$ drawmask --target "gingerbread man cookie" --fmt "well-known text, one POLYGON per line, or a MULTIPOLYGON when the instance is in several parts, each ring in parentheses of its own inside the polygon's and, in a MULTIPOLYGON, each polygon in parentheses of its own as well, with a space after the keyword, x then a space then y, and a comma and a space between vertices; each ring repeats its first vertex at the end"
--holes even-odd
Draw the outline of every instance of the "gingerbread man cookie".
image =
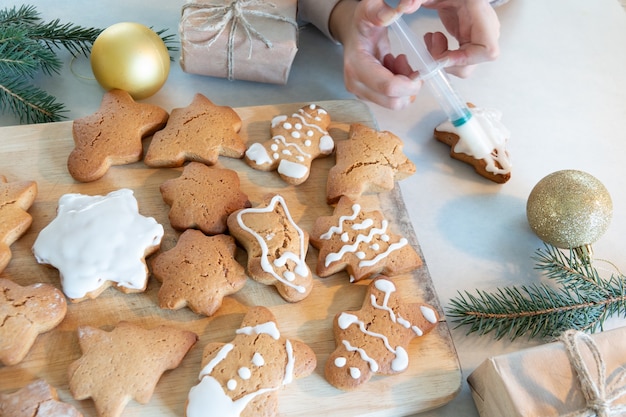
POLYGON ((238 174, 232 170, 212 167, 196 162, 190 162, 185 167, 180 177, 166 181, 160 187, 161 194, 165 202, 170 206, 169 219, 173 228, 180 230, 196 228, 209 235, 214 235, 226 232, 227 228, 226 222, 229 215, 238 209, 249 208, 251 204, 246 194, 241 191, 238 174))
POLYGON ((271 130, 272 138, 264 143, 252 143, 245 153, 245 160, 252 168, 264 171, 276 170, 282 179, 289 184, 296 185, 303 183, 309 177, 311 165, 313 159, 331 154, 334 149, 334 142, 327 130, 331 120, 326 110, 314 103, 303 107, 290 116, 284 115, 276 116, 271 122, 271 130))
POLYGON ((323 216, 316 219, 311 235, 311 244, 319 250, 318 259, 316 270, 319 277, 327 277, 345 269, 350 275, 351 283, 378 274, 393 276, 405 273, 415 269, 422 265, 421 257, 411 245, 406 238, 391 233, 389 222, 380 211, 365 212, 360 205, 347 197, 342 197, 335 208, 332 216, 323 216))
POLYGON ((75 146, 68 159, 68 170, 72 177, 78 181, 85 182, 91 182, 103 177, 111 166, 128 164, 141 160, 143 153, 142 139, 152 134, 165 126, 169 115, 165 110, 155 105, 135 102, 127 91, 119 90, 111 90, 105 93, 99 110, 92 115, 78 119, 73 122, 73 134, 75 146))
POLYGON ((175 247, 159 254, 152 261, 152 274, 163 283, 158 295, 160 308, 179 309, 188 305, 190 309, 196 313, 211 316, 221 305, 224 296, 232 294, 242 289, 247 280, 244 269, 235 259, 236 246, 234 238, 226 235, 206 236, 199 230, 189 229, 182 233, 175 247))
POLYGON ((241 417, 275 416, 277 413, 279 389, 296 379, 310 375, 316 367, 316 357, 312 349, 302 342, 284 337, 279 330, 274 316, 269 309, 260 306, 249 309, 232 343, 210 343, 204 349, 200 382, 190 389, 186 409, 186 417, 241 417))
POLYGON ((37 194, 37 183, 33 181, 8 182, 4 176, 0 176, 0 272, 2 272, 8 264, 12 256, 10 245, 13 243, 26 232, 32 223, 32 217, 27 211, 33 203, 37 194))
POLYGON ((172 111, 166 127, 154 135, 144 159, 145 164, 151 167, 180 167, 187 161, 197 161, 211 166, 216 163, 220 155, 233 158, 242 158, 246 149, 245 145, 238 133, 242 125, 241 119, 231 107, 225 106, 217 106, 202 94, 196 94, 191 104, 184 108, 177 108, 172 111))
POLYGON ((351 125, 348 140, 338 142, 336 146, 336 165, 329 170, 327 185, 327 200, 328 204, 335 204, 343 195, 356 199, 366 193, 376 193, 393 190, 395 182, 406 178, 415 173, 416 167, 402 152, 403 144, 400 138, 388 131, 378 131, 361 124, 356 123, 351 125))
POLYGON ((45 380, 42 379, 34 381, 15 392, 7 394, 0 393, 0 416, 5 417, 80 417, 84 416, 73 405, 59 401, 59 399, 56 389, 50 385, 45 380))
POLYGON ((392 375, 405 371, 409 365, 408 345, 413 338, 423 336, 432 330, 437 324, 440 317, 433 307, 423 303, 404 303, 394 283, 382 275, 370 283, 362 308, 357 311, 342 312, 336 315, 333 325, 336 348, 329 357, 325 365, 325 376, 329 383, 342 390, 353 390, 365 383, 375 374, 392 375))
POLYGON ((134 399, 141 404, 146 404, 150 399, 161 376, 165 371, 178 367, 184 357, 198 339, 195 333, 161 325, 151 329, 146 329, 127 322, 121 322, 110 332, 87 326, 78 327, 79 342, 83 354, 79 359, 69 365, 68 371, 70 392, 76 400, 92 399, 99 417, 119 417, 130 400, 134 399))

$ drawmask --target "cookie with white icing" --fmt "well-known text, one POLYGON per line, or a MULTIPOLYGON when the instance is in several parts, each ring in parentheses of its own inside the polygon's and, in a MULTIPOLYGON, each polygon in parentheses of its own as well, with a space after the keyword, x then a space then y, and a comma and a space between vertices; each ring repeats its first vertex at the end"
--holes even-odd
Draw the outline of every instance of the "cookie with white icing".
POLYGON ((57 390, 42 379, 34 381, 14 392, 10 393, 0 393, 0 416, 15 417, 81 417, 84 415, 76 409, 73 405, 60 401, 57 390))
POLYGON ((331 121, 330 116, 326 110, 314 104, 310 104, 301 108, 291 116, 281 115, 274 117, 271 122, 271 139, 263 143, 252 143, 245 152, 245 160, 252 168, 263 171, 276 171, 285 182, 292 185, 299 185, 308 179, 313 159, 331 154, 334 149, 334 141, 327 130, 331 121))
POLYGON ((41 230, 33 246, 33 253, 39 263, 53 266, 59 271, 63 292, 74 302, 96 297, 108 287, 114 285, 121 291, 127 293, 144 291, 147 285, 148 271, 145 258, 159 249, 164 229, 154 218, 141 215, 138 210, 138 203, 130 189, 120 189, 103 196, 99 195, 93 196, 75 193, 62 195, 59 200, 56 218, 41 230))
POLYGON ((478 174, 494 182, 501 184, 505 183, 510 179, 512 167, 507 149, 507 142, 510 137, 510 131, 501 123, 501 112, 495 109, 480 108, 468 103, 472 116, 469 121, 458 127, 454 126, 449 120, 442 123, 434 129, 434 135, 436 139, 450 147, 450 156, 453 158, 473 166, 478 174))
POLYGON ((404 303, 395 284, 388 277, 381 276, 370 283, 364 302, 360 310, 339 312, 334 319, 333 326, 336 348, 329 357, 325 365, 325 376, 328 382, 337 388, 347 391, 356 389, 369 380, 374 374, 391 375, 402 373, 408 368, 410 359, 409 344, 415 337, 422 337, 432 330, 438 324, 439 314, 432 306, 422 303, 404 303))
POLYGON ((273 195, 268 197, 264 203, 256 207, 239 210, 230 215, 227 222, 229 231, 245 249, 248 253, 247 270, 249 276, 254 280, 262 284, 275 286, 281 296, 289 302, 297 302, 307 297, 313 287, 312 274, 306 262, 306 255, 308 250, 309 234, 298 226, 291 215, 284 198, 279 195, 273 195))
POLYGON ((205 347, 202 360, 202 369, 199 376, 200 382, 189 391, 185 417, 243 417, 276 416, 278 406, 278 398, 281 388, 296 379, 310 375, 316 367, 316 356, 312 349, 301 341, 285 337, 280 331, 274 315, 265 307, 258 306, 250 309, 244 317, 241 327, 236 330, 234 339, 229 343, 210 343, 205 347))
POLYGON ((358 281, 379 274, 394 276, 414 270, 422 265, 421 257, 405 237, 392 233, 390 223, 380 211, 365 211, 359 203, 347 197, 341 197, 332 215, 319 217, 315 222, 310 237, 312 245, 319 250, 316 268, 317 275, 321 277, 327 277, 338 272, 345 270, 349 273, 351 282, 358 281))
POLYGON ((327 184, 327 200, 328 204, 335 204, 343 195, 355 199, 364 194, 385 192, 393 189, 396 182, 404 179, 414 174, 416 170, 415 166, 403 152, 403 142, 399 137, 388 131, 379 131, 359 123, 353 123, 350 127, 348 140, 340 141, 336 143, 336 164, 329 170, 327 184))

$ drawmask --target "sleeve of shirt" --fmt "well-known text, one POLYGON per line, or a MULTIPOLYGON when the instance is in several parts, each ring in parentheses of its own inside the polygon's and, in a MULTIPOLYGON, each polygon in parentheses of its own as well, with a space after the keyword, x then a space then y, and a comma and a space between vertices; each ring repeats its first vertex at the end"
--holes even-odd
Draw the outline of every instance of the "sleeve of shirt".
POLYGON ((334 40, 330 33, 329 22, 331 13, 335 5, 341 0, 298 0, 298 12, 300 20, 313 24, 329 38, 334 40))

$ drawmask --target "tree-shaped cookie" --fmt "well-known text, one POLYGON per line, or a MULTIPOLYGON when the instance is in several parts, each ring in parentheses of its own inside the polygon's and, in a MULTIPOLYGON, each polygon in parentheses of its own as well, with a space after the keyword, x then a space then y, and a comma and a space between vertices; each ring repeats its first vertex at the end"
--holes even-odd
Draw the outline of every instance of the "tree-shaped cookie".
POLYGON ((353 123, 350 128, 348 140, 337 142, 336 147, 336 165, 330 168, 327 183, 327 203, 332 204, 336 203, 343 195, 356 199, 366 193, 375 193, 393 190, 396 181, 402 180, 415 173, 415 165, 402 153, 403 143, 400 138, 388 131, 379 131, 358 123, 353 123))
POLYGON ((69 388, 74 398, 78 400, 92 398, 99 417, 118 417, 131 399, 145 405, 150 399, 158 381, 165 371, 178 367, 184 357, 197 340, 197 335, 191 332, 164 326, 146 329, 127 322, 121 322, 110 332, 87 326, 79 326, 78 333, 80 346, 83 353, 81 357, 68 366, 69 388))
POLYGON ((247 280, 244 269, 235 259, 236 246, 234 238, 226 235, 206 236, 199 230, 189 229, 182 233, 175 247, 159 254, 152 261, 152 274, 163 283, 158 294, 160 308, 179 309, 187 306, 196 313, 211 316, 220 307, 224 296, 237 292, 244 286, 247 280))
POLYGON ((325 365, 325 376, 329 383, 342 390, 352 390, 367 382, 374 374, 391 375, 405 371, 409 365, 409 344, 413 338, 423 336, 435 327, 439 318, 438 314, 433 307, 423 303, 405 303, 399 294, 395 284, 386 277, 381 276, 370 283, 364 302, 360 310, 343 312, 336 315, 333 326, 336 348, 329 357, 325 365))
POLYGON ((191 162, 185 166, 180 177, 165 181, 160 187, 161 194, 165 202, 170 206, 169 219, 173 228, 180 230, 195 228, 202 230, 206 234, 213 235, 227 232, 227 222, 228 215, 237 210, 250 207, 251 205, 246 194, 241 191, 238 174, 232 170, 212 167, 196 162, 191 162))
POLYGON ((245 153, 245 160, 252 168, 264 171, 276 170, 282 179, 289 184, 296 185, 303 183, 309 177, 312 160, 316 158, 329 155, 334 149, 334 142, 327 130, 330 124, 331 118, 325 109, 314 104, 310 104, 301 108, 291 116, 285 115, 276 116, 271 122, 271 139, 263 143, 252 143, 245 153))
POLYGON ((27 211, 33 203, 37 194, 37 183, 33 181, 26 181, 8 182, 4 176, 0 176, 0 272, 2 272, 8 264, 12 256, 10 245, 25 233, 32 223, 32 217, 27 211))
POLYGON ((289 302, 296 302, 305 298, 310 293, 312 286, 312 274, 306 262, 309 238, 308 234, 296 224, 289 211, 286 202, 281 195, 273 195, 261 206, 238 210, 230 215, 227 222, 230 233, 246 250, 248 254, 247 269, 248 275, 256 281, 266 285, 274 285, 282 297, 289 302))
POLYGON ((150 135, 164 126, 168 119, 168 113, 163 109, 155 105, 135 102, 128 92, 121 90, 110 90, 104 94, 99 110, 93 114, 73 121, 73 134, 75 146, 68 159, 68 170, 72 177, 78 181, 85 182, 95 181, 105 175, 111 166, 128 164, 141 160, 143 153, 142 139, 150 135))
POLYGON ((145 164, 151 167, 175 167, 182 166, 185 161, 197 161, 211 166, 216 163, 220 155, 233 158, 242 158, 246 149, 245 145, 238 133, 242 125, 242 121, 238 115, 230 106, 217 106, 202 94, 196 94, 192 102, 186 107, 172 110, 166 127, 154 135, 148 149, 144 159, 145 164))
POLYGON ((0 416, 7 417, 80 417, 84 416, 73 405, 59 401, 59 399, 56 389, 50 385, 43 379, 39 379, 32 382, 20 389, 12 393, 0 393, 0 416))
POLYGON ((51 285, 45 284, 36 284, 23 287, 8 279, 0 278, 0 362, 6 365, 13 365, 22 361, 35 342, 38 335, 53 329, 64 319, 67 309, 67 304, 62 292, 51 285))
POLYGON ((281 334, 274 316, 269 309, 259 306, 251 308, 245 316, 241 326, 236 332, 235 338, 229 343, 210 343, 205 347, 202 360, 202 369, 199 376, 200 382, 190 389, 186 411, 186 417, 218 417, 231 416, 254 417, 268 417, 277 415, 279 389, 296 379, 310 375, 316 367, 316 357, 312 349, 300 341, 287 338, 281 334))
POLYGON ((393 276, 405 273, 415 269, 422 265, 421 257, 411 245, 407 239, 391 232, 389 222, 380 211, 364 211, 360 205, 347 197, 342 197, 336 206, 332 216, 323 216, 316 219, 310 238, 313 246, 319 250, 316 271, 318 276, 327 277, 345 269, 349 273, 351 281, 357 281, 378 274, 393 276))

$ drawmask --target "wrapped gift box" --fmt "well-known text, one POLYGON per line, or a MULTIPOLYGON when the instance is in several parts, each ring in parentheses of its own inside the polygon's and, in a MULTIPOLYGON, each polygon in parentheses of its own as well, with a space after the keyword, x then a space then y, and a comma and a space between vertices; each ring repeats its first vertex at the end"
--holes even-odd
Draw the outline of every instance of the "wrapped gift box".
MULTIPOLYGON (((579 377, 568 354, 564 343, 559 341, 513 353, 491 358, 482 363, 468 378, 474 400, 481 417, 506 417, 595 416, 589 409, 579 377)), ((583 363, 588 370, 592 381, 598 388, 604 385, 608 397, 620 390, 626 389, 626 381, 618 379, 620 375, 625 378, 626 368, 626 327, 592 335, 591 338, 595 343, 606 368, 605 379, 601 380, 596 363, 596 359, 585 343, 577 342, 583 363)), ((610 416, 626 416, 626 396, 615 395, 617 398, 608 401, 611 411, 610 416)))
POLYGON ((183 7, 179 30, 181 42, 181 67, 185 72, 224 78, 282 84, 287 82, 291 66, 297 50, 297 26, 296 22, 297 0, 200 0, 199 2, 187 3, 183 7))

